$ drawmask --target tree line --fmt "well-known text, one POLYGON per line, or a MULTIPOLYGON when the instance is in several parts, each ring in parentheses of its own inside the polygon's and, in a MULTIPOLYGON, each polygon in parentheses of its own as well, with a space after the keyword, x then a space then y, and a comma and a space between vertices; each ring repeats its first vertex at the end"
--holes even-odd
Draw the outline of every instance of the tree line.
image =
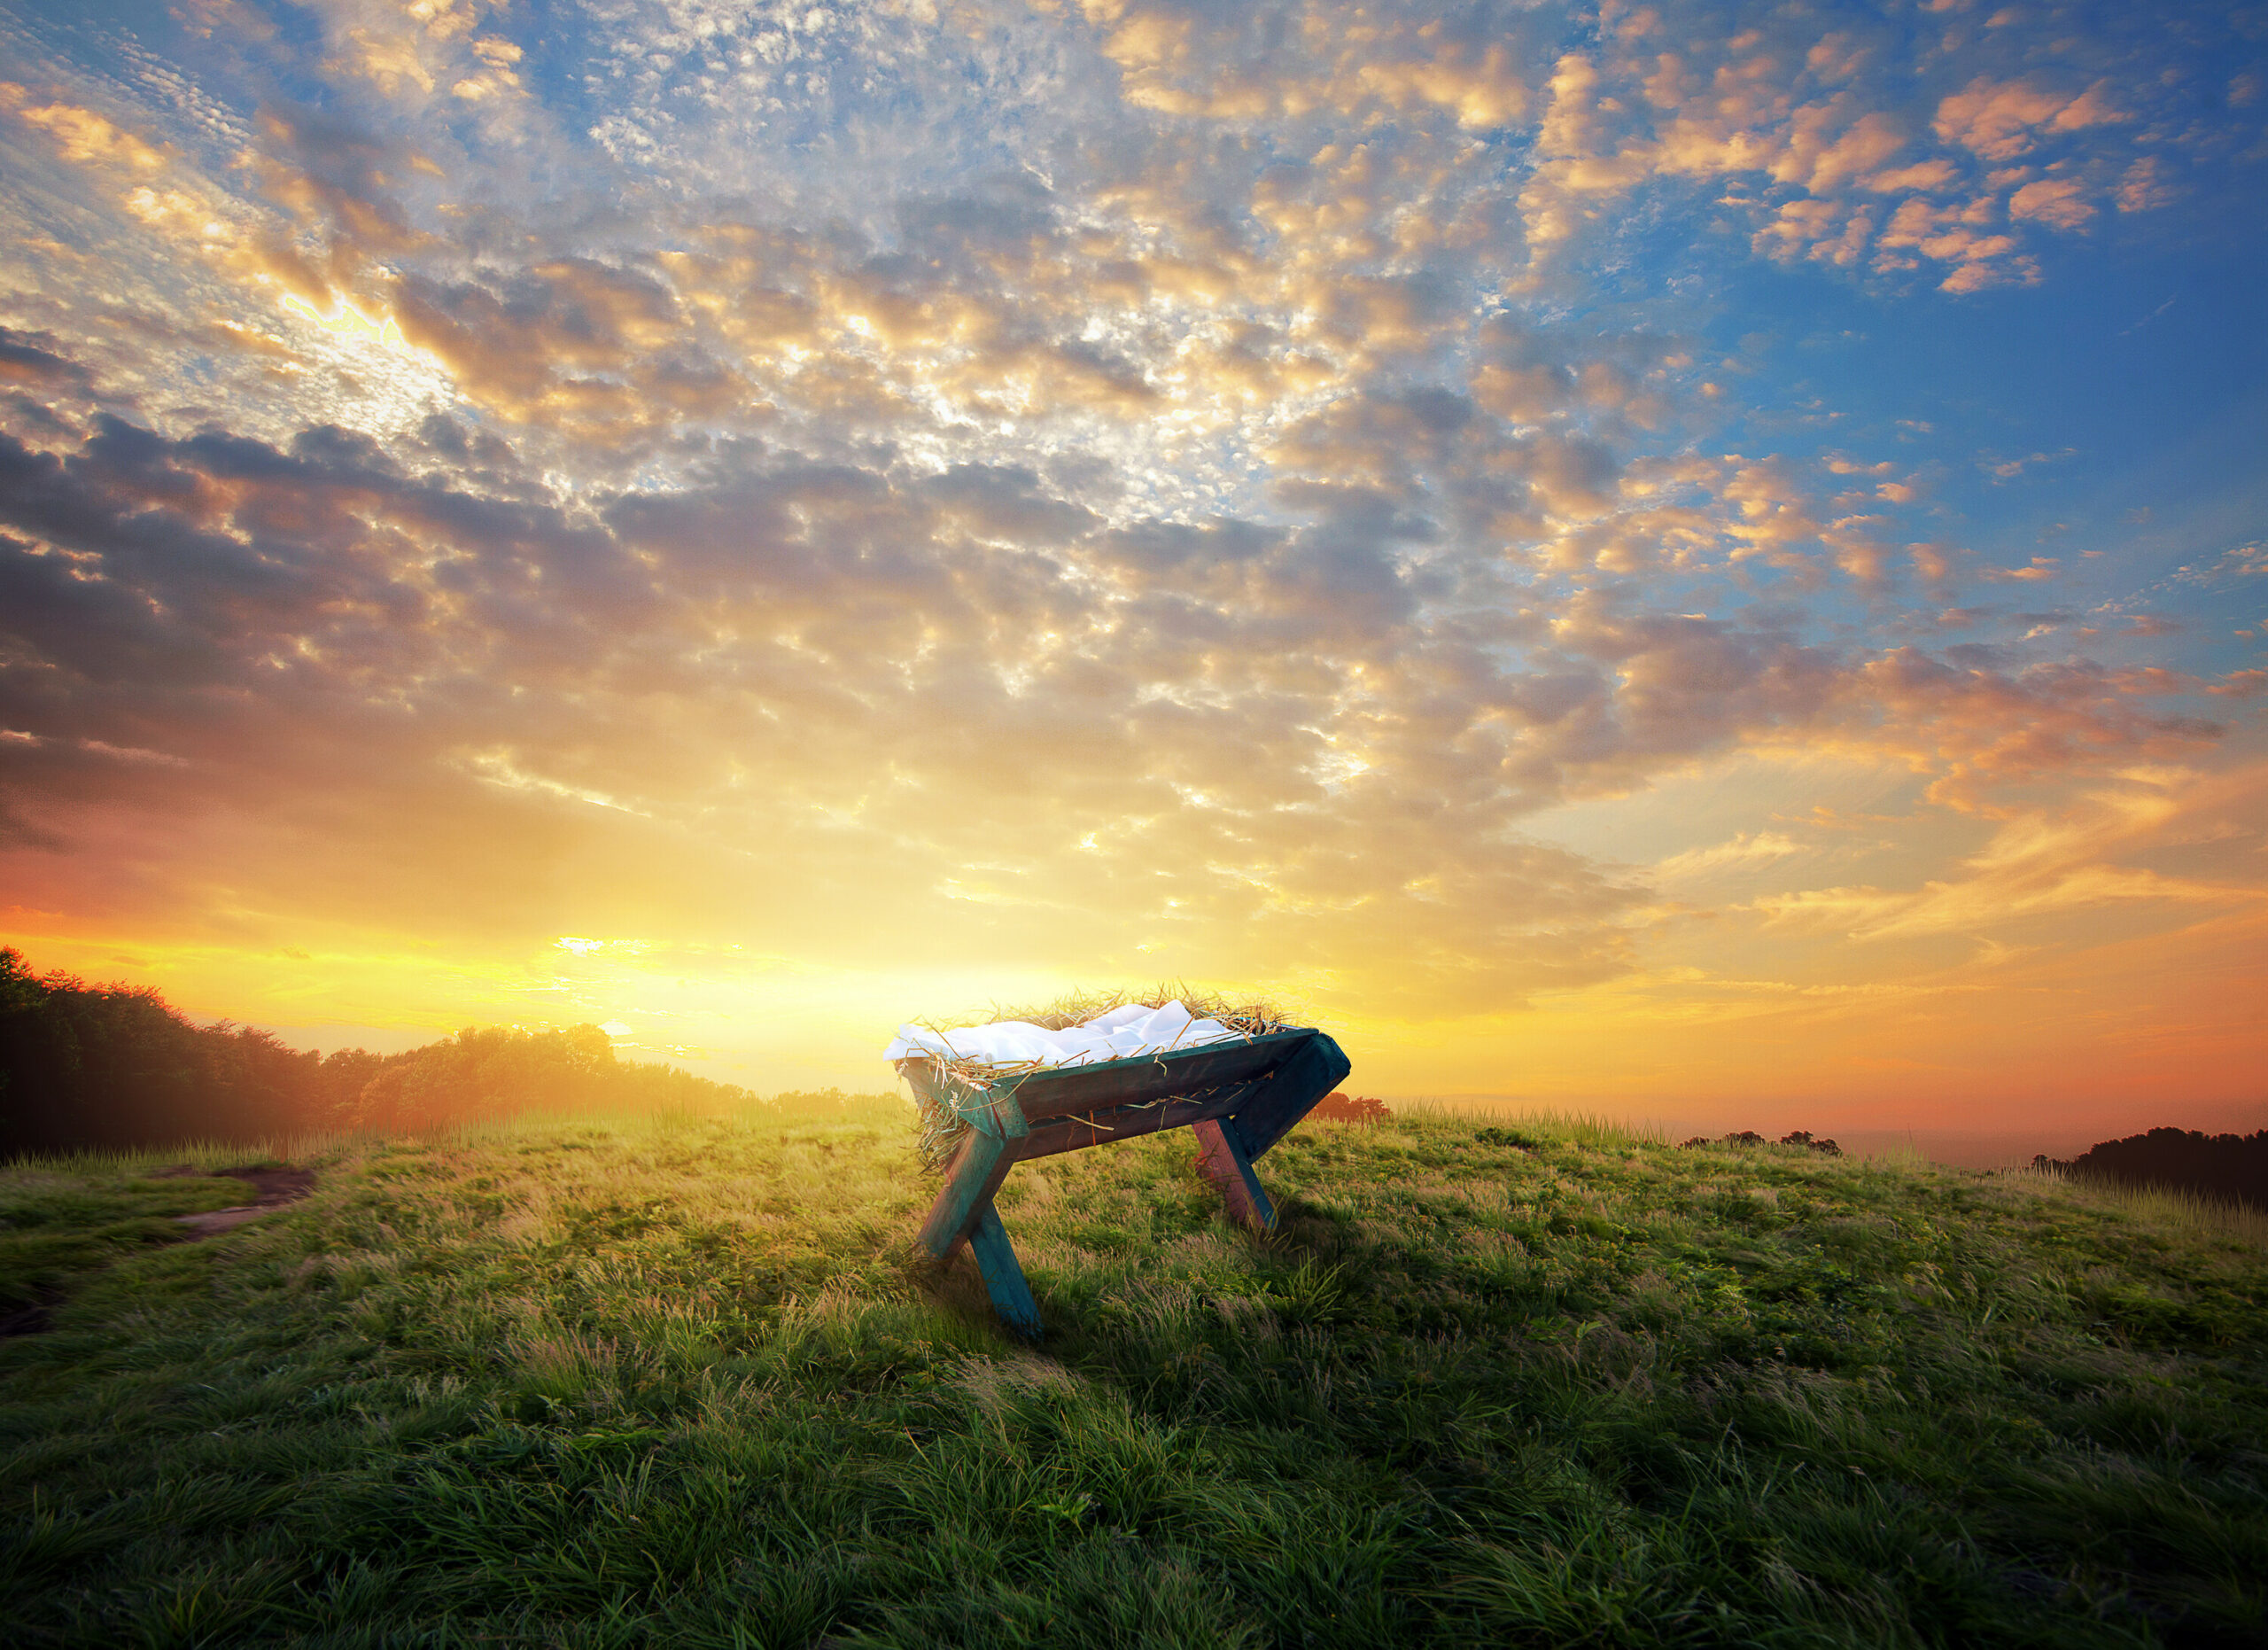
POLYGON ((228 1023, 199 1027, 151 989, 88 984, 60 971, 37 976, 13 947, 0 947, 0 1158, 89 1148, 131 1149, 205 1140, 246 1142, 330 1127, 409 1132, 532 1112, 612 1109, 707 1110, 754 1100, 748 1089, 704 1079, 670 1065, 618 1061, 607 1034, 593 1024, 542 1031, 475 1027, 420 1048, 384 1056, 357 1048, 322 1055, 289 1047, 271 1033, 228 1023))
POLYGON ((2161 1127, 2117 1140, 2098 1143, 2073 1160, 2054 1160, 2042 1154, 2033 1159, 2036 1168, 2060 1170, 2071 1176, 2138 1187, 2155 1187, 2182 1190, 2268 1211, 2268 1129, 2243 1136, 2161 1127))

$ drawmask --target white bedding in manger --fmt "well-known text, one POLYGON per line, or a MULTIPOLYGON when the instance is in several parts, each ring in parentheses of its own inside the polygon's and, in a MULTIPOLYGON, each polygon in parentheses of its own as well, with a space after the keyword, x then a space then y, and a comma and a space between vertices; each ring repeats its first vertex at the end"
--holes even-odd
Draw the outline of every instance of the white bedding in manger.
POLYGON ((1028 1022, 1012 1021, 940 1030, 909 1023, 901 1026, 883 1054, 890 1061, 928 1055, 998 1065, 1072 1066, 1242 1040, 1245 1036, 1214 1019, 1196 1017, 1179 1001, 1154 1008, 1130 1003, 1062 1031, 1050 1031, 1028 1022))

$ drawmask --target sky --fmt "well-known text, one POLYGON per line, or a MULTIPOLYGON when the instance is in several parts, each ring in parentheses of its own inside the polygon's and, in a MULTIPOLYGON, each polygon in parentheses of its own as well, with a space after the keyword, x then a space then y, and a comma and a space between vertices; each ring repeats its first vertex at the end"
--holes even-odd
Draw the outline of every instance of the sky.
POLYGON ((2268 5, 1196 4, 1183 0, 723 4, 722 0, 201 0, 0 4, 0 944, 315 1047, 405 1047, 471 1023, 606 1023, 622 1048, 768 1091, 889 1086, 879 1052, 899 1021, 1161 979, 1267 994, 1340 1038, 1362 1094, 1476 1097, 1731 1126, 1995 1131, 2047 1139, 2268 1120, 2268 5))

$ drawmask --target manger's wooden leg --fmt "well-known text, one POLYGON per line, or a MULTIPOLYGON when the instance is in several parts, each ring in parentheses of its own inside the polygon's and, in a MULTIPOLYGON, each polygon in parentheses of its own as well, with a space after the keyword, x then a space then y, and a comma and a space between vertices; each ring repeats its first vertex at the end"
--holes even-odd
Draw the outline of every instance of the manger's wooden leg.
POLYGON ((977 1210, 968 1236, 971 1247, 996 1311, 1011 1329, 1029 1340, 1037 1341, 1042 1337, 1043 1327, 1037 1305, 997 1210, 988 1196, 977 1210))
POLYGON ((1273 1230, 1277 1218, 1270 1199, 1254 1172, 1239 1132, 1231 1119, 1218 1119, 1191 1125, 1200 1142, 1200 1171, 1220 1190, 1231 1218, 1255 1231, 1273 1230))
POLYGON ((969 1233, 980 1210, 990 1210, 992 1198, 1015 1161, 1007 1142, 997 1136, 973 1129, 966 1137, 947 1171, 944 1182, 919 1234, 919 1242, 940 1260, 948 1259, 969 1233))

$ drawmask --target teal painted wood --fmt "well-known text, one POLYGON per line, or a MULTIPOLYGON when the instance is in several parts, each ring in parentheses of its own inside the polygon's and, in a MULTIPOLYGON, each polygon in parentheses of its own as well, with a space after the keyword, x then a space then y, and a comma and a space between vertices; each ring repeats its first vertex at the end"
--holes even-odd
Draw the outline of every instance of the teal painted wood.
POLYGON ((1351 1066, 1334 1041, 1319 1031, 1301 1029, 1246 1042, 1024 1074, 975 1089, 942 1085, 928 1062, 905 1061, 898 1068, 924 1101, 944 1102, 972 1125, 946 1171, 945 1181, 922 1225, 918 1241, 941 1260, 967 1241, 998 1315, 1015 1332, 1035 1341, 1044 1333, 1035 1302, 992 1200, 1018 1161, 1189 1125, 1199 1137, 1200 1171, 1220 1189, 1231 1217, 1257 1231, 1272 1229, 1277 1215, 1251 1164, 1348 1075, 1351 1066))
POLYGON ((1028 1137, 1030 1125, 1020 1104, 1017 1091, 1014 1086, 1003 1086, 991 1093, 983 1109, 988 1116, 995 1132, 1005 1140, 1013 1144, 1028 1137))
MULTIPOLYGON (((1001 1079, 994 1087, 1013 1093, 1024 1117, 1034 1124, 1060 1116, 1090 1113, 1102 1107, 1138 1103, 1266 1076, 1278 1070, 1319 1032, 1298 1030, 1239 1042, 1206 1046, 1184 1051, 1045 1070, 1001 1079)), ((927 1062, 905 1062, 900 1070, 927 1076, 927 1062)))
POLYGON ((988 1198, 977 1210, 968 1238, 982 1276, 998 1314, 1009 1327, 1028 1340, 1039 1341, 1045 1331, 1035 1299, 992 1202, 988 1198))
POLYGON ((1052 1118, 1032 1125, 1029 1138, 1017 1149, 1019 1162, 1197 1124, 1231 1114, 1254 1091, 1256 1085, 1247 1084, 1189 1097, 1102 1109, 1088 1114, 1052 1118))
POLYGON ((1015 1160, 1008 1143, 995 1134, 971 1130, 948 1168, 944 1184, 920 1228, 918 1240, 935 1257, 946 1260, 966 1238, 980 1210, 988 1207, 1015 1160))
POLYGON ((998 1138, 1021 1139, 1029 1131, 1025 1114, 1014 1100, 1019 1078, 1010 1078, 987 1087, 976 1089, 941 1083, 934 1068, 926 1062, 901 1061, 897 1066, 923 1103, 936 1105, 960 1113, 977 1132, 998 1138))
POLYGON ((1351 1072, 1351 1064, 1332 1039, 1319 1032, 1276 1070, 1270 1081, 1234 1114, 1249 1158, 1258 1159, 1351 1072))

